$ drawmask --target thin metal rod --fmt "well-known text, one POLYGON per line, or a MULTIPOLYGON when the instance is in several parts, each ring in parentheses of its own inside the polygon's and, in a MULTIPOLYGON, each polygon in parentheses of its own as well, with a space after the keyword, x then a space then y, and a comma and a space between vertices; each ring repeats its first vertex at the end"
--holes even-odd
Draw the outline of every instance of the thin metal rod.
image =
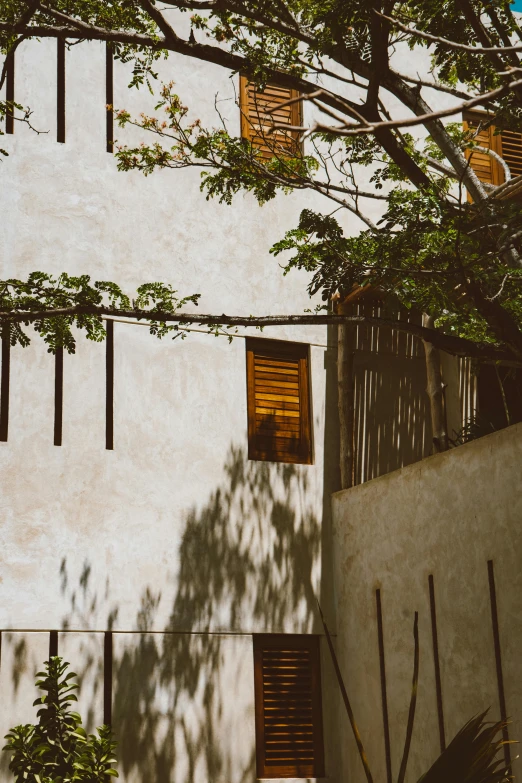
POLYGON ((381 597, 380 589, 376 589, 377 622, 379 655, 382 705, 385 751, 386 767, 387 783, 392 783, 391 751, 388 710, 385 659, 381 597))
POLYGON ((112 632, 109 631, 104 633, 104 720, 104 724, 108 726, 112 726, 112 684, 113 662, 113 639, 112 632))
POLYGON ((6 100, 8 104, 5 117, 5 130, 6 134, 14 134, 14 109, 12 105, 15 99, 15 56, 14 51, 7 56, 6 83, 6 100))
POLYGON ((107 321, 106 332, 106 450, 113 450, 114 446, 114 323, 111 321, 107 321))
POLYGON ((114 95, 113 76, 114 68, 113 47, 111 42, 107 42, 106 45, 106 148, 107 152, 112 154, 114 150, 114 95))
POLYGON ((49 633, 49 658, 53 657, 58 655, 58 630, 51 630, 49 633))
POLYGON ((62 446, 63 412, 63 360, 64 356, 63 351, 63 347, 57 347, 55 357, 55 399, 54 422, 54 446, 62 446))
POLYGON ((66 80, 65 73, 65 54, 66 50, 65 39, 61 38, 57 38, 57 141, 61 143, 65 143, 65 114, 66 110, 65 105, 65 84, 66 80))
POLYGON ((2 328, 1 353, 2 357, 1 364, 0 391, 0 441, 7 442, 8 438, 9 408, 10 386, 10 327, 6 324, 2 328))
POLYGON ((437 709, 439 732, 440 749, 442 753, 446 748, 442 693, 440 667, 438 640, 434 583, 434 579, 431 573, 428 578, 429 585, 430 605, 432 636, 433 652, 435 676, 436 693, 437 709))
POLYGON ((507 724, 507 714, 504 687, 501 654, 500 637, 499 630, 494 567, 493 561, 489 560, 487 564, 488 568, 488 576, 490 596, 492 626, 494 645, 500 713, 501 719, 503 723, 502 733, 504 742, 503 748, 506 767, 511 767, 511 758, 509 740, 509 734, 507 724))

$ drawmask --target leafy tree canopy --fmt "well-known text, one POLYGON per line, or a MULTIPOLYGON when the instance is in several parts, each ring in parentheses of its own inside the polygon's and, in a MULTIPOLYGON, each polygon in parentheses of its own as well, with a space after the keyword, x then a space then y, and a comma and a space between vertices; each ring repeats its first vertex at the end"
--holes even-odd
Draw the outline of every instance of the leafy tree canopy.
POLYGON ((172 51, 248 75, 261 92, 269 81, 298 90, 305 105, 313 104, 316 115, 297 131, 304 140, 304 153, 280 143, 281 133, 266 132, 265 141, 273 156, 268 160, 249 141, 233 136, 221 117, 212 129, 190 119, 186 96, 178 95, 173 84, 160 85, 156 116, 135 119, 123 110, 118 113, 119 124, 135 123, 152 135, 150 144, 116 151, 120 170, 138 169, 149 175, 157 168, 203 167, 202 190, 228 204, 239 191, 250 191, 262 205, 280 192, 313 191, 326 197, 323 213, 305 208, 297 225, 271 249, 274 254, 291 252, 286 271, 298 266, 311 272, 310 292, 321 292, 324 299, 369 283, 395 295, 405 306, 429 312, 447 333, 504 347, 515 359, 522 359, 521 206, 513 199, 500 197, 507 186, 491 187, 479 181, 468 161, 478 144, 474 133, 463 131, 460 120, 463 109, 484 110, 484 126, 493 121, 498 130, 522 131, 522 30, 508 0, 192 0, 123 0, 109 3, 98 0, 6 0, 0 13, 0 43, 6 53, 27 38, 62 37, 69 41, 91 39, 111 41, 116 58, 135 61, 131 85, 154 84, 156 60, 172 51), (192 28, 189 38, 179 33, 181 14, 188 14, 192 28), (420 61, 426 61, 425 76, 419 76, 420 61), (381 217, 376 221, 374 203, 379 204, 381 217))

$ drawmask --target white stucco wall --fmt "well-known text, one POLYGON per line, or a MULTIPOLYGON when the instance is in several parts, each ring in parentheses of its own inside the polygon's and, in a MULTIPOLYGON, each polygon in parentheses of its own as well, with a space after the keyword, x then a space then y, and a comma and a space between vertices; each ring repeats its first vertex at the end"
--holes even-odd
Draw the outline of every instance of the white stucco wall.
MULTIPOLYGON (((315 597, 332 613, 329 494, 336 486, 336 468, 324 463, 327 367, 333 369, 325 329, 273 329, 262 336, 310 343, 314 465, 301 466, 248 461, 245 342, 193 333, 185 341, 155 340, 144 326, 115 323, 114 451, 105 451, 105 346, 79 338, 76 355, 64 359, 63 446, 53 446, 54 360, 37 336, 28 349, 12 349, 9 440, 0 444, 0 517, 2 526, 0 626, 2 638, 0 730, 34 717, 34 674, 48 654, 49 629, 60 629, 59 648, 83 681, 80 704, 90 729, 103 720, 103 631, 114 630, 113 717, 121 748, 121 776, 124 781, 155 780, 241 781, 255 778, 253 712, 252 632, 318 632, 315 597)), ((66 144, 56 143, 56 46, 54 41, 21 45, 16 56, 16 101, 34 108, 33 124, 48 133, 37 136, 20 124, 1 143, 11 154, 1 165, 0 277, 26 277, 30 271, 89 273, 93 279, 116 280, 130 295, 141 282, 170 282, 183 294, 201 292, 200 311, 254 314, 301 312, 310 305, 304 275, 283 276, 278 261, 269 255, 270 245, 296 224, 300 210, 311 198, 279 197, 261 210, 250 196, 238 195, 232 207, 204 201, 198 170, 156 172, 152 177, 117 172, 114 158, 105 152, 105 50, 100 44, 80 44, 67 53, 66 144)), ((225 109, 233 131, 240 126, 228 73, 208 65, 173 57, 158 67, 163 80, 175 79, 181 95, 205 123, 215 123, 215 92, 231 98, 225 109)), ((129 68, 115 63, 115 104, 137 113, 155 103, 146 91, 128 93, 129 68)), ((334 754, 327 753, 327 775, 335 776, 334 754)), ((325 696, 325 735, 330 732, 328 709, 331 699, 325 696)), ((323 689, 330 692, 326 660, 323 689)), ((3 757, 0 777, 8 779, 3 757)))
MULTIPOLYGON (((381 590, 385 660, 393 779, 398 774, 405 738, 413 665, 413 615, 419 611, 420 671, 417 708, 407 781, 417 781, 440 752, 428 578, 433 576, 436 607, 443 710, 447 743, 470 717, 490 707, 490 719, 500 718, 487 561, 493 561, 503 677, 507 716, 511 718, 510 739, 521 740, 522 694, 519 657, 522 610, 522 493, 520 487, 522 456, 522 425, 518 424, 443 454, 437 455, 349 490, 336 493, 333 498, 336 602, 338 610, 338 648, 343 673, 375 779, 386 780, 384 738, 375 590, 381 590)), ((353 783, 365 780, 351 736, 345 747, 344 774, 353 783)), ((520 759, 514 762, 514 774, 520 773, 520 759)), ((512 758, 519 754, 512 746, 512 758)))
MULTIPOLYGON (((153 769, 157 780, 240 781, 254 778, 252 632, 319 632, 315 604, 317 595, 335 631, 332 585, 330 494, 337 487, 334 347, 323 328, 271 329, 262 336, 310 343, 314 465, 295 466, 248 461, 244 339, 231 342, 195 332, 185 341, 155 341, 143 326, 115 324, 115 451, 105 451, 105 347, 79 339, 76 356, 65 356, 63 446, 53 447, 54 361, 37 337, 29 348, 12 350, 9 442, 0 444, 0 513, 2 537, 0 581, 2 645, 0 729, 32 717, 33 675, 48 652, 48 629, 61 629, 59 647, 82 677, 81 705, 91 728, 102 720, 103 630, 114 630, 114 723, 121 736, 123 781, 145 780, 153 769)), ((309 305, 306 275, 293 272, 285 278, 268 248, 296 223, 303 206, 331 209, 312 195, 279 196, 260 210, 251 196, 240 194, 231 207, 204 199, 198 170, 156 172, 152 177, 117 172, 114 158, 105 151, 105 54, 103 44, 81 43, 67 53, 66 144, 56 143, 56 50, 54 41, 22 43, 16 54, 15 100, 34 109, 33 125, 46 133, 36 135, 19 123, 1 143, 10 153, 0 170, 0 276, 24 278, 30 271, 89 273, 93 279, 113 279, 131 294, 142 281, 171 282, 182 295, 201 292, 200 311, 254 314, 303 312, 309 305)), ((231 130, 239 131, 239 115, 229 74, 213 66, 173 56, 157 65, 162 80, 174 79, 182 99, 205 124, 218 124, 213 105, 217 93, 231 130)), ((328 657, 322 655, 327 775, 336 777, 337 728, 344 738, 346 725, 336 712, 337 687, 332 684, 328 657)), ((135 113, 151 111, 155 101, 146 91, 128 92, 129 68, 115 63, 115 106, 135 113)), ((119 143, 141 138, 138 132, 115 130, 119 143)), ((357 232, 361 224, 347 220, 346 231, 357 232)), ((375 219, 383 209, 379 203, 369 209, 375 219)))
MULTIPOLYGON (((263 491, 267 497, 254 516, 265 521, 275 503, 286 504, 295 516, 294 525, 320 529, 323 499, 323 442, 326 329, 277 329, 264 336, 310 342, 315 457, 313 466, 278 466, 247 462, 245 347, 241 337, 231 342, 195 332, 184 342, 156 341, 143 326, 115 324, 115 452, 104 451, 105 347, 79 339, 76 356, 65 356, 63 447, 52 446, 54 362, 37 336, 29 349, 12 351, 9 442, 0 446, 3 476, 2 508, 6 543, 10 551, 10 605, 3 604, 2 626, 52 627, 61 623, 71 607, 58 590, 61 561, 66 558, 70 581, 79 577, 85 561, 93 561, 92 581, 101 586, 108 573, 118 573, 105 607, 100 599, 88 627, 103 626, 111 601, 122 605, 118 622, 131 629, 141 593, 150 579, 175 588, 179 546, 189 517, 205 514, 219 491, 235 537, 247 536, 240 529, 247 519, 253 531, 251 506, 263 491), (45 580, 41 587, 32 581, 35 601, 16 598, 16 585, 32 571, 37 550, 45 580), (247 510, 238 506, 240 492, 248 495, 247 510), (231 463, 241 476, 229 476, 231 463)), ((33 270, 91 274, 93 279, 117 279, 130 294, 141 281, 160 280, 175 284, 181 293, 202 292, 200 310, 253 313, 302 311, 309 303, 304 275, 282 277, 278 262, 268 255, 269 246, 295 222, 303 201, 280 197, 261 211, 249 196, 239 196, 231 207, 207 201, 199 191, 199 171, 159 172, 151 177, 116 172, 115 159, 104 151, 104 49, 97 44, 80 44, 67 53, 67 143, 54 142, 54 42, 31 43, 17 51, 16 98, 34 107, 34 125, 49 129, 49 135, 36 136, 21 125, 3 143, 11 154, 2 167, 0 247, 2 276, 23 277, 33 270)), ((219 69, 175 58, 161 66, 163 78, 175 76, 201 116, 212 117, 214 92, 232 89, 227 75, 219 69)), ((134 109, 153 100, 145 93, 127 93, 128 69, 116 63, 116 102, 134 109)), ((218 613, 204 620, 204 628, 252 625, 248 614, 233 622, 218 613)), ((321 579, 319 560, 312 558, 309 575, 316 589, 321 579)), ((310 621, 303 613, 288 621, 294 629, 310 621)), ((165 626, 167 611, 154 620, 156 629, 165 626)), ((265 555, 274 543, 266 539, 265 555)))

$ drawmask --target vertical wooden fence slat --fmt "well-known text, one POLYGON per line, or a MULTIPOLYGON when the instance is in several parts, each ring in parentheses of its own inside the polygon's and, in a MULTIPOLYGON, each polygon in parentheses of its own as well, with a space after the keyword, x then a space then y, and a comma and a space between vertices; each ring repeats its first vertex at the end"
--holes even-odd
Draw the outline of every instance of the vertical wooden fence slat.
POLYGON ((49 633, 49 658, 58 655, 58 630, 51 630, 49 633))
MULTIPOLYGON (((15 57, 14 52, 8 55, 6 65, 6 101, 9 103, 13 103, 15 99, 15 57)), ((7 109, 5 117, 5 130, 6 134, 14 134, 14 110, 12 107, 7 109)))
POLYGON ((104 720, 104 725, 112 726, 112 682, 113 660, 113 633, 109 631, 104 633, 104 720))
POLYGON ((442 753, 446 747, 442 695, 439 654, 435 596, 433 575, 431 573, 428 578, 429 585, 430 607, 431 619, 433 652, 435 675, 437 709, 439 730, 440 748, 442 753))
POLYGON ((2 347, 1 351, 2 357, 1 362, 0 397, 0 441, 7 442, 8 438, 9 405, 10 385, 10 331, 9 324, 4 324, 2 330, 2 347))
MULTIPOLYGON (((494 571, 493 560, 487 561, 490 598, 492 625, 494 645, 500 712, 501 720, 506 722, 507 716, 502 667, 499 629, 494 571)), ((511 765, 510 745, 506 743, 503 747, 506 767, 511 765)), ((502 732, 504 741, 509 743, 509 734, 507 726, 504 726, 502 732)))
POLYGON ((65 56, 66 50, 65 39, 61 38, 57 38, 57 141, 65 144, 65 80, 65 56))
POLYGON ((106 450, 113 450, 114 446, 114 323, 111 319, 106 322, 106 450))
POLYGON ((114 68, 113 47, 111 42, 107 42, 106 46, 106 149, 108 153, 113 153, 114 137, 114 112, 113 108, 114 102, 113 72, 114 68))
POLYGON ((63 401, 63 347, 58 347, 55 356, 55 399, 54 422, 54 446, 62 446, 63 401))
POLYGON ((377 622, 379 656, 382 704, 385 751, 387 783, 392 783, 391 752, 387 696, 386 677, 383 626, 382 609, 380 589, 376 589, 376 596, 377 622))

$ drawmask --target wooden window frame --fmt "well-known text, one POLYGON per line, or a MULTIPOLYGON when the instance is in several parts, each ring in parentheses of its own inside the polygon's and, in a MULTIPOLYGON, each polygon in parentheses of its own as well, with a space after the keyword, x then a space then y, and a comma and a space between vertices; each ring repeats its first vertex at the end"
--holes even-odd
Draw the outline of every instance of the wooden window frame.
MULTIPOLYGON (((250 118, 249 109, 248 91, 249 79, 244 75, 240 73, 239 98, 239 102, 241 121, 241 137, 250 141, 257 148, 262 149, 262 146, 256 144, 254 140, 253 127, 255 124, 255 118, 250 118)), ((290 105, 291 117, 291 125, 296 126, 301 126, 303 121, 302 110, 302 102, 298 101, 290 105)), ((299 133, 296 131, 288 131, 294 141, 298 154, 302 154, 303 150, 302 144, 299 140, 299 133)), ((299 97, 300 93, 296 90, 292 89, 288 89, 288 100, 299 97)), ((278 153, 277 156, 284 157, 284 152, 278 153)), ((275 152, 274 155, 266 156, 267 158, 275 156, 275 152)))
MULTIPOLYGON (((489 138, 488 141, 488 148, 502 157, 502 147, 501 134, 495 134, 495 126, 493 122, 487 129, 489 138)), ((463 127, 465 131, 471 130, 470 121, 475 120, 479 122, 482 120, 486 121, 493 120, 492 115, 486 113, 476 111, 464 112, 463 119, 463 127)), ((491 184, 496 187, 504 182, 504 173, 501 166, 496 159, 490 156, 491 178, 491 184)), ((470 167, 477 173, 473 164, 472 150, 465 150, 466 159, 471 159, 470 167)))
MULTIPOLYGON (((496 127, 494 123, 494 116, 485 112, 474 110, 463 113, 463 130, 470 130, 470 123, 476 124, 481 121, 488 121, 492 124, 487 128, 488 138, 487 147, 501 157, 511 171, 512 180, 522 174, 522 132, 505 130, 495 134, 496 127)), ((481 166, 475 166, 471 157, 471 166, 481 181, 496 187, 505 183, 505 174, 502 166, 496 159, 490 156, 490 180, 484 180, 481 176, 481 166)), ((499 194, 499 198, 505 198, 520 201, 522 197, 522 188, 519 184, 514 190, 512 189, 506 196, 499 194)), ((471 151, 466 149, 466 159, 470 159, 471 151)), ((468 201, 472 200, 468 193, 468 201)))
POLYGON ((298 464, 313 464, 312 410, 310 375, 310 352, 308 344, 256 338, 246 338, 246 369, 247 392, 248 436, 248 459, 253 460, 280 462, 298 464), (299 405, 299 435, 300 447, 298 453, 293 453, 275 448, 261 448, 256 440, 261 437, 256 428, 255 370, 255 353, 264 353, 273 354, 274 358, 284 360, 285 356, 298 361, 299 405))
POLYGON ((287 778, 319 778, 325 776, 321 678, 320 653, 320 637, 315 635, 273 634, 255 634, 253 638, 255 707, 256 751, 256 774, 259 779, 287 778), (311 687, 314 760, 311 764, 298 762, 286 765, 266 765, 265 758, 264 688, 263 683, 263 651, 268 650, 282 651, 289 648, 293 650, 308 650, 311 655, 311 687))

